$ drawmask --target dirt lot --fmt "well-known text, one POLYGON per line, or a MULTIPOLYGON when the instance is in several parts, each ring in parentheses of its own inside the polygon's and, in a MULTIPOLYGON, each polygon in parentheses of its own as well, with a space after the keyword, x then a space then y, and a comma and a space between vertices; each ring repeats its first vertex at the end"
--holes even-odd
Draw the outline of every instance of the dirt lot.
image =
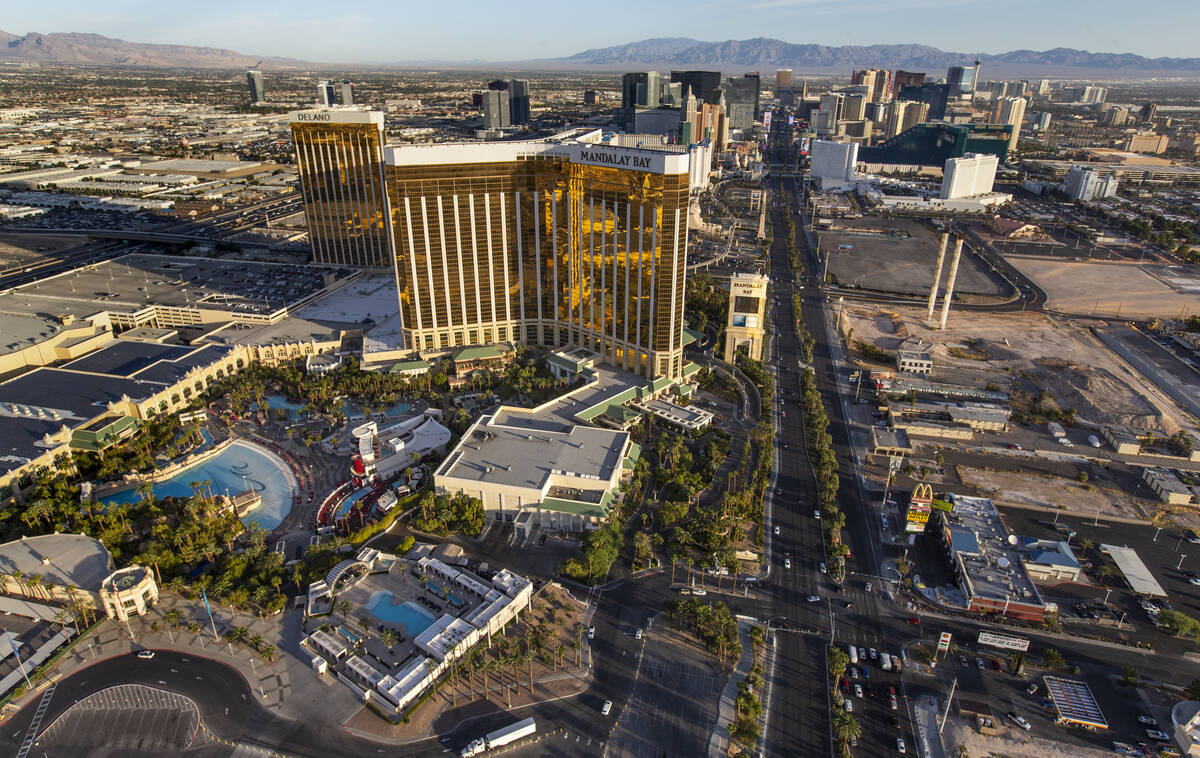
POLYGON ((957 465, 956 470, 964 483, 978 488, 999 505, 1016 506, 1030 506, 1053 509, 1061 508, 1068 512, 1137 518, 1147 518, 1142 506, 1153 506, 1155 504, 1129 496, 1120 489, 1096 482, 1086 484, 1055 476, 991 470, 957 465))
POLYGON ((81 243, 85 238, 73 236, 23 235, 8 233, 0 233, 0 266, 10 265, 19 263, 23 264, 37 259, 43 256, 81 243))
POLYGON ((1200 302, 1195 293, 1181 292, 1149 273, 1140 266, 1128 263, 1084 262, 1042 258, 1010 257, 1009 262, 1036 282, 1048 294, 1047 308, 1067 313, 1137 318, 1174 317, 1200 312, 1200 302))
POLYGON ((924 321, 925 309, 848 306, 840 323, 843 337, 852 329, 852 341, 864 340, 890 352, 906 338, 917 338, 933 345, 933 380, 982 387, 989 385, 1010 393, 1015 386, 1027 392, 1049 391, 1058 407, 1075 409, 1077 422, 1121 426, 1141 431, 1172 430, 1183 420, 1173 404, 1147 388, 1147 384, 1089 333, 1086 322, 1059 324, 1045 315, 1033 313, 992 313, 951 312, 946 331, 931 329, 924 321))
POLYGON ((1111 758, 1113 752, 1026 736, 1011 728, 1006 728, 1001 734, 990 736, 981 734, 961 719, 955 718, 947 723, 943 739, 947 755, 958 756, 960 749, 965 749, 964 755, 974 758, 1093 758, 1111 758))

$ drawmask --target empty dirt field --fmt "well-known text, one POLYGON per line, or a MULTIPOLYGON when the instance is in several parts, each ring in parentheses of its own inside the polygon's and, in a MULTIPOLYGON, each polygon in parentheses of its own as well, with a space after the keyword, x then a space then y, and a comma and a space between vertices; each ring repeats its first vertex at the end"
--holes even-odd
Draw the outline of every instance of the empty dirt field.
POLYGON ((67 235, 24 235, 4 232, 0 232, 0 268, 12 265, 22 265, 38 260, 44 256, 83 243, 87 238, 67 235))
POLYGON ((1013 256, 1006 259, 1045 291, 1048 298, 1047 309, 1074 314, 1138 318, 1175 317, 1200 313, 1200 300, 1194 292, 1182 292, 1149 273, 1140 265, 1123 263, 1065 261, 1057 259, 1020 257, 1013 256))
POLYGON ((1026 474, 1010 471, 1000 471, 964 466, 955 466, 963 483, 979 488, 981 494, 992 498, 999 506, 1034 507, 1086 515, 1115 516, 1130 518, 1147 518, 1142 505, 1154 505, 1130 496, 1118 489, 1098 484, 1084 484, 1073 480, 1042 474, 1026 474))

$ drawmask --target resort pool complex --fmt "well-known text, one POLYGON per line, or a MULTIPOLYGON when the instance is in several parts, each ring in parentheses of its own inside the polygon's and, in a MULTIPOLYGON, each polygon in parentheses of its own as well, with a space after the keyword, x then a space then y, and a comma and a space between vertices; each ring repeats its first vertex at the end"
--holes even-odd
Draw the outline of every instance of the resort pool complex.
POLYGON ((366 605, 367 609, 379 620, 386 623, 399 623, 404 625, 406 635, 411 638, 424 632, 435 620, 433 616, 416 604, 411 602, 406 602, 399 604, 392 604, 393 593, 386 590, 381 590, 374 593, 366 605))
POLYGON ((339 506, 335 519, 339 519, 344 517, 349 514, 353 506, 360 500, 373 490, 369 487, 363 487, 350 494, 339 506))
POLYGON ((453 594, 447 591, 442 587, 431 582, 428 582, 428 588, 434 593, 445 598, 455 606, 459 608, 463 607, 465 603, 459 598, 453 594))
MULTIPOLYGON (((280 395, 270 395, 265 398, 267 408, 274 410, 281 410, 286 412, 289 419, 296 417, 301 409, 305 406, 304 402, 294 401, 280 395)), ((377 412, 388 418, 402 416, 411 409, 411 404, 404 402, 398 402, 387 408, 377 412)), ((342 411, 343 415, 349 419, 363 416, 362 402, 347 400, 343 402, 342 411)), ((253 411, 261 410, 256 402, 250 406, 253 411)))
MULTIPOLYGON (((214 495, 235 495, 248 489, 257 490, 261 495, 261 502, 241 519, 247 526, 256 521, 262 529, 269 531, 278 527, 285 515, 290 511, 296 488, 293 475, 282 462, 256 446, 238 440, 209 460, 182 470, 170 478, 154 484, 153 490, 157 497, 186 497, 194 495, 189 483, 210 480, 214 495)), ((135 488, 102 497, 103 502, 116 503, 136 503, 142 498, 135 488)))

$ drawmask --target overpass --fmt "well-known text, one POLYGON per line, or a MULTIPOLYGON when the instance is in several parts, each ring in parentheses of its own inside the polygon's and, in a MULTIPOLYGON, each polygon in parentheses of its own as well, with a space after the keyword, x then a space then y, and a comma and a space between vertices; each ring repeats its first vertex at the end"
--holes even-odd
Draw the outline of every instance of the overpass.
POLYGON ((202 233, 187 233, 144 230, 106 229, 38 228, 6 227, 1 231, 27 235, 70 236, 83 236, 91 240, 113 240, 125 242, 144 242, 174 244, 231 244, 246 247, 260 247, 274 250, 294 252, 308 250, 309 246, 305 243, 285 242, 240 242, 202 233))

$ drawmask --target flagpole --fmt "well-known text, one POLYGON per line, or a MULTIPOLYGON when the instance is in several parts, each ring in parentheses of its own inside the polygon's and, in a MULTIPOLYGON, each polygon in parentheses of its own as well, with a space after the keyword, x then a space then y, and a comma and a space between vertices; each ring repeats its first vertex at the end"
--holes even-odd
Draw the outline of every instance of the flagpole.
POLYGON ((9 634, 8 639, 11 648, 19 663, 19 668, 24 678, 29 689, 34 688, 25 669, 25 665, 21 657, 13 635, 9 634))
POLYGON ((202 590, 202 594, 207 613, 208 613, 213 634, 213 639, 218 641, 219 637, 215 625, 215 621, 213 617, 210 605, 205 590, 202 590))

